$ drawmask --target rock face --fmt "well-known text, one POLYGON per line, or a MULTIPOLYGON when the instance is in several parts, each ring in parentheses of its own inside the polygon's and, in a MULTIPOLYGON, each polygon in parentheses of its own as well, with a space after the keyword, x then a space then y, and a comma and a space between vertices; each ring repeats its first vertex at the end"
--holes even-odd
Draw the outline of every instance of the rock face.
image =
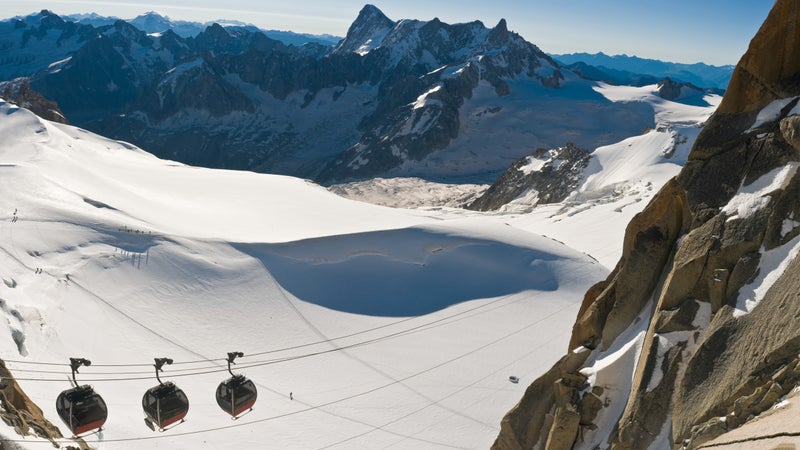
POLYGON ((720 95, 724 94, 724 91, 717 89, 702 89, 690 83, 685 83, 677 82, 669 78, 664 78, 657 83, 658 89, 658 95, 666 100, 677 101, 684 98, 696 96, 701 96, 707 93, 720 95))
POLYGON ((8 101, 33 112, 38 116, 51 121, 67 124, 68 122, 57 103, 47 99, 39 93, 33 90, 30 86, 28 79, 20 78, 7 82, 0 82, 0 97, 8 101))
MULTIPOLYGON (((13 428, 21 436, 34 435, 51 441, 55 447, 61 446, 56 440, 60 441, 63 437, 58 428, 45 418, 41 410, 24 392, 17 383, 13 376, 6 367, 4 362, 0 360, 0 376, 4 379, 0 386, 0 419, 13 428)), ((75 438, 76 446, 68 446, 63 448, 78 450, 90 449, 83 440, 75 438)))
POLYGON ((569 142, 566 146, 553 149, 539 149, 531 155, 516 161, 497 179, 483 195, 467 206, 467 209, 482 211, 496 210, 521 196, 536 198, 525 202, 532 207, 540 204, 555 203, 564 200, 572 191, 578 187, 583 178, 583 171, 589 163, 590 153, 569 142))
POLYGON ((608 278, 594 286, 586 295, 574 327, 569 354, 529 387, 520 403, 504 417, 494 449, 610 448, 614 449, 695 448, 769 409, 800 382, 800 276, 800 261, 796 257, 800 232, 800 148, 797 137, 800 132, 797 105, 800 92, 800 5, 792 0, 778 0, 737 68, 722 104, 700 135, 680 176, 668 183, 626 229, 623 256, 608 278), (565 381, 578 376, 588 380, 564 397, 565 381), (574 412, 588 411, 586 418, 576 422, 574 412))

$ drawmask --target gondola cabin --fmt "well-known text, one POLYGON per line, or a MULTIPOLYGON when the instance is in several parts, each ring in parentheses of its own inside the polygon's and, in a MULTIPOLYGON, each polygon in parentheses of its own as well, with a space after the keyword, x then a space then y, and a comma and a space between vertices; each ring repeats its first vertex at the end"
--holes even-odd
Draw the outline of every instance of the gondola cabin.
POLYGON ((158 385, 147 390, 143 397, 142 402, 143 409, 146 416, 146 422, 148 421, 162 430, 171 425, 183 420, 188 413, 189 405, 188 399, 183 391, 171 382, 167 382, 158 385))
POLYGON ((107 420, 108 413, 106 404, 100 395, 99 395, 88 385, 81 385, 61 392, 56 401, 57 412, 59 416, 69 428, 73 435, 77 436, 101 428, 107 420))
POLYGON ((235 418, 244 412, 252 408, 256 401, 257 397, 257 391, 254 383, 242 375, 235 375, 219 384, 216 394, 216 400, 221 409, 235 418))

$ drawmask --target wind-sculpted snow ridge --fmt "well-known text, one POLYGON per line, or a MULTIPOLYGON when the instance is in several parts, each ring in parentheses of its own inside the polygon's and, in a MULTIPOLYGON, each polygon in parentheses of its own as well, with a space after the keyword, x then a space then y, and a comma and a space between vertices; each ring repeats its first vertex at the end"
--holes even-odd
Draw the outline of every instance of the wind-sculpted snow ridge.
MULTIPOLYGON (((85 437, 91 447, 123 449, 157 448, 296 449, 334 447, 462 448, 485 447, 491 443, 501 417, 521 393, 520 387, 554 359, 569 337, 564 331, 578 310, 580 293, 608 271, 589 257, 554 240, 482 216, 450 215, 447 211, 397 210, 343 199, 308 181, 282 176, 199 168, 159 159, 130 144, 106 139, 78 128, 44 121, 27 111, 4 102, 0 104, 0 264, 0 319, 0 355, 24 391, 56 425, 55 397, 69 385, 68 357, 81 356, 94 363, 79 370, 78 382, 92 384, 108 405, 109 417, 102 432, 85 437), (153 433, 142 423, 141 394, 155 383, 153 357, 174 358, 160 375, 183 388, 192 404, 185 423, 163 433, 153 433), (233 368, 257 382, 258 400, 252 412, 234 422, 212 401, 215 387, 228 376, 223 356, 232 350, 245 353, 233 368)), ((2 426, 3 443, 38 449, 48 441, 30 436, 16 438, 14 428, 2 426)), ((69 439, 54 438, 58 444, 69 445, 69 439)))

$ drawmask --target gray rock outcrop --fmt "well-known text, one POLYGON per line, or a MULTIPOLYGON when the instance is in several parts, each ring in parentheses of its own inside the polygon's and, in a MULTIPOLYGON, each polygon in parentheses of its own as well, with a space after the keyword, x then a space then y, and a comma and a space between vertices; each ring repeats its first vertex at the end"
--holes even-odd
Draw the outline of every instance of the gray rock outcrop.
POLYGON ((539 204, 557 203, 563 200, 578 187, 583 179, 583 171, 588 166, 590 155, 588 151, 578 148, 574 143, 569 143, 565 146, 553 149, 539 149, 529 156, 520 159, 513 163, 489 188, 483 195, 467 206, 467 209, 482 211, 496 210, 523 195, 535 197, 526 202, 526 206, 533 207, 539 204))

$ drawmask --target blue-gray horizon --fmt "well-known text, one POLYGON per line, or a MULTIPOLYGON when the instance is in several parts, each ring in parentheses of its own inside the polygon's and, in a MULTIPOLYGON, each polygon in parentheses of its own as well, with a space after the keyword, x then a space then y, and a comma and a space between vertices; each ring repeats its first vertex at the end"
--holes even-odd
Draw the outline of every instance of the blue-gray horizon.
POLYGON ((668 8, 649 0, 625 0, 600 4, 592 0, 573 0, 561 2, 497 0, 488 5, 484 2, 445 0, 433 3, 421 0, 343 0, 333 4, 316 0, 298 3, 269 0, 230 0, 222 7, 212 0, 166 0, 160 3, 105 0, 54 0, 27 2, 0 0, 0 10, 4 11, 4 19, 48 9, 59 15, 95 13, 129 19, 150 11, 178 20, 205 22, 219 20, 235 20, 253 24, 261 28, 322 35, 344 36, 360 10, 366 3, 374 4, 393 20, 410 19, 429 20, 435 17, 447 23, 459 23, 479 20, 490 28, 505 17, 509 28, 548 53, 558 54, 582 52, 615 55, 628 55, 671 62, 728 65, 736 64, 773 5, 774 0, 711 0, 700 3, 688 0, 673 0, 668 8))

